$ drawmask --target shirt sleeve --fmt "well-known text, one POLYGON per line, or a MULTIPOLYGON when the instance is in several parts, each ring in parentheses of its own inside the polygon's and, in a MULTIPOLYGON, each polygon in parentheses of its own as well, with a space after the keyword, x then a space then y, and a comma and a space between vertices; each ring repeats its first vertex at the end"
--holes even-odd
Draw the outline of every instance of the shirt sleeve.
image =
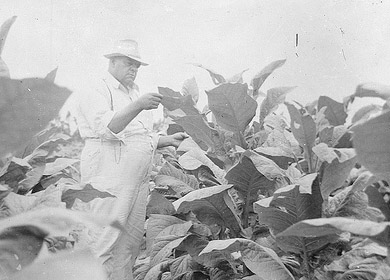
POLYGON ((120 138, 121 133, 116 134, 109 130, 108 125, 111 121, 115 114, 115 113, 111 108, 111 104, 109 92, 104 90, 94 89, 90 89, 92 90, 87 90, 81 93, 79 98, 80 102, 80 110, 89 126, 97 137, 102 138, 111 139, 120 138))

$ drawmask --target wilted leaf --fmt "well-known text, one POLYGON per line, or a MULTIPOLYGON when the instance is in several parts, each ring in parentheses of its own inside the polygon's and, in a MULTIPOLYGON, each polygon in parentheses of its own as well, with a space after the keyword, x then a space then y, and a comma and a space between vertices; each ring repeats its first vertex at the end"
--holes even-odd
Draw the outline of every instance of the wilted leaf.
POLYGON ((349 232, 358 235, 368 237, 386 246, 389 241, 388 231, 389 231, 390 222, 384 222, 378 223, 376 222, 339 217, 334 217, 332 218, 321 218, 306 220, 297 223, 288 228, 284 232, 279 234, 279 236, 293 236, 310 237, 317 236, 317 237, 344 232, 349 232))
POLYGON ((243 73, 244 73, 250 69, 246 69, 236 74, 231 77, 226 79, 226 82, 231 83, 243 83, 243 73))
POLYGON ((361 124, 357 125, 352 128, 353 134, 353 143, 357 153, 358 161, 371 172, 378 177, 390 178, 389 172, 390 168, 390 111, 380 115, 361 124))
POLYGON ((377 97, 386 100, 390 98, 390 86, 381 84, 373 83, 364 83, 358 85, 355 92, 353 96, 356 97, 377 97))
POLYGON ((49 121, 56 117, 60 109, 70 94, 70 90, 58 86, 44 79, 32 78, 17 80, 9 79, 0 77, 0 129, 2 132, 0 135, 0 158, 9 153, 13 153, 27 143, 34 135, 45 127, 49 121))
POLYGON ((96 198, 116 197, 107 192, 102 192, 93 188, 90 184, 86 184, 82 189, 69 189, 65 191, 62 195, 62 201, 66 203, 66 208, 71 209, 75 201, 76 197, 84 202, 89 202, 96 198))
POLYGON ((106 280, 107 277, 102 265, 98 261, 88 250, 84 250, 80 251, 74 251, 60 252, 50 255, 49 257, 43 258, 12 276, 12 280, 50 280, 54 279, 59 280, 78 280, 83 279, 106 280))
POLYGON ((265 118, 270 114, 276 110, 281 103, 282 105, 285 101, 286 95, 296 87, 279 87, 277 88, 272 88, 267 91, 267 95, 266 97, 262 102, 260 108, 260 112, 259 121, 261 128, 263 127, 265 118))
POLYGON ((330 125, 336 126, 341 125, 345 123, 347 117, 347 113, 345 112, 344 105, 326 96, 320 96, 318 102, 318 110, 321 110, 321 108, 326 107, 325 111, 324 112, 326 119, 329 121, 330 125))
POLYGON ((309 165, 309 172, 313 171, 312 152, 312 147, 314 146, 316 137, 316 125, 314 121, 310 115, 304 112, 304 113, 300 112, 293 104, 285 103, 288 109, 290 115, 291 121, 291 129, 294 136, 300 145, 304 150, 305 158, 309 165))
POLYGON ((226 251, 230 253, 237 252, 241 252, 241 257, 246 266, 254 273, 264 279, 293 280, 293 276, 283 264, 281 260, 273 250, 257 244, 250 240, 239 238, 234 239, 222 240, 216 240, 210 241, 208 245, 203 249, 200 255, 211 253, 214 251, 226 251))
POLYGON ((218 224, 222 226, 227 227, 231 230, 234 235, 237 235, 241 230, 240 222, 235 213, 233 202, 228 194, 227 190, 233 186, 230 185, 222 185, 196 190, 179 199, 173 203, 177 213, 187 213, 191 211, 195 213, 199 221, 208 225, 218 224))
POLYGON ((198 115, 200 114, 198 110, 195 106, 194 100, 193 100, 191 95, 183 96, 178 92, 176 92, 168 88, 158 87, 158 89, 159 93, 163 95, 162 99, 161 104, 170 111, 174 111, 179 109, 183 111, 186 115, 198 115))
POLYGON ((375 116, 382 112, 382 107, 378 105, 374 104, 370 104, 359 109, 353 116, 351 122, 352 124, 356 124, 357 122, 361 122, 366 121, 374 116, 375 116))
POLYGON ((207 91, 209 108, 213 113, 219 125, 225 129, 237 133, 243 132, 255 115, 257 106, 257 102, 247 94, 247 84, 223 84, 209 91, 207 91))
POLYGON ((194 66, 202 68, 209 72, 210 75, 214 84, 216 85, 227 82, 223 76, 208 68, 207 68, 201 64, 192 63, 194 66))
POLYGON ((181 91, 184 97, 185 96, 190 95, 196 104, 198 102, 199 96, 199 90, 198 86, 194 77, 190 78, 192 79, 187 79, 183 84, 182 90, 181 91))
POLYGON ((250 84, 253 90, 254 94, 255 96, 264 82, 268 77, 269 75, 273 73, 273 71, 283 66, 286 61, 285 59, 283 60, 278 60, 271 63, 264 68, 257 74, 253 77, 250 84))
POLYGON ((334 159, 331 163, 324 162, 321 168, 321 173, 322 177, 321 184, 321 193, 324 200, 327 200, 330 194, 335 190, 341 187, 347 178, 350 172, 355 165, 357 161, 356 153, 354 149, 339 149, 334 151, 338 152, 338 157, 334 159))

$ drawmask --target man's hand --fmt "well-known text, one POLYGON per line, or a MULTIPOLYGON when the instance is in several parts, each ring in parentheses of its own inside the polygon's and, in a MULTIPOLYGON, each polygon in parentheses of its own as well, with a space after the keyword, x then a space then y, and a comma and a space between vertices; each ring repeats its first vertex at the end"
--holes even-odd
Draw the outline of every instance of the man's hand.
POLYGON ((136 100, 137 104, 141 110, 147 110, 156 109, 161 102, 163 96, 161 94, 157 93, 146 93, 148 94, 143 94, 141 97, 136 100))
POLYGON ((179 132, 174 134, 166 136, 161 136, 159 139, 157 147, 160 148, 162 148, 168 146, 173 146, 176 148, 180 145, 183 140, 189 137, 186 133, 182 132, 179 132))
POLYGON ((183 132, 179 132, 171 135, 169 136, 173 139, 171 139, 171 145, 177 148, 181 143, 183 140, 189 137, 188 134, 187 134, 183 132))

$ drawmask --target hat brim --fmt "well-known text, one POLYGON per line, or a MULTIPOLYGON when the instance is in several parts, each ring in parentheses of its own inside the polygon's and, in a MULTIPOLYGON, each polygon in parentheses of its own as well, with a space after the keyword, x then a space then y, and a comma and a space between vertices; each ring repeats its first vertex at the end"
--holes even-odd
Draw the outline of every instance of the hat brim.
POLYGON ((107 58, 118 57, 122 56, 130 58, 138 62, 143 66, 145 66, 149 65, 149 64, 143 61, 141 61, 138 57, 130 56, 132 55, 127 55, 120 53, 109 53, 111 54, 107 54, 103 56, 107 58))

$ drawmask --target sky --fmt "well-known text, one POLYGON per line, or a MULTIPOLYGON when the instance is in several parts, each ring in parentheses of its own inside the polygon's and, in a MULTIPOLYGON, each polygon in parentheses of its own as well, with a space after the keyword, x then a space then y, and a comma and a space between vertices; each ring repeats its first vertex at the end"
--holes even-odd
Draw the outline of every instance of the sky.
POLYGON ((264 84, 262 90, 280 86, 298 86, 288 96, 287 100, 295 100, 304 104, 314 101, 321 95, 326 95, 338 101, 351 94, 359 83, 370 82, 390 84, 390 1, 368 0, 298 0, 294 1, 276 0, 114 0, 0 0, 0 18, 2 22, 16 14, 17 19, 9 33, 2 57, 9 67, 12 78, 42 77, 58 66, 56 82, 75 91, 91 77, 104 75, 108 62, 103 56, 117 39, 134 38, 139 42, 141 57, 151 64, 141 68, 136 81, 143 92, 156 92, 158 86, 180 90, 185 79, 195 77, 201 90, 200 102, 205 102, 206 98, 204 91, 214 87, 205 70, 195 67, 188 63, 200 63, 227 77, 249 68, 244 75, 244 81, 249 83, 251 78, 270 62, 281 59, 287 59, 286 64, 274 72, 264 84))

